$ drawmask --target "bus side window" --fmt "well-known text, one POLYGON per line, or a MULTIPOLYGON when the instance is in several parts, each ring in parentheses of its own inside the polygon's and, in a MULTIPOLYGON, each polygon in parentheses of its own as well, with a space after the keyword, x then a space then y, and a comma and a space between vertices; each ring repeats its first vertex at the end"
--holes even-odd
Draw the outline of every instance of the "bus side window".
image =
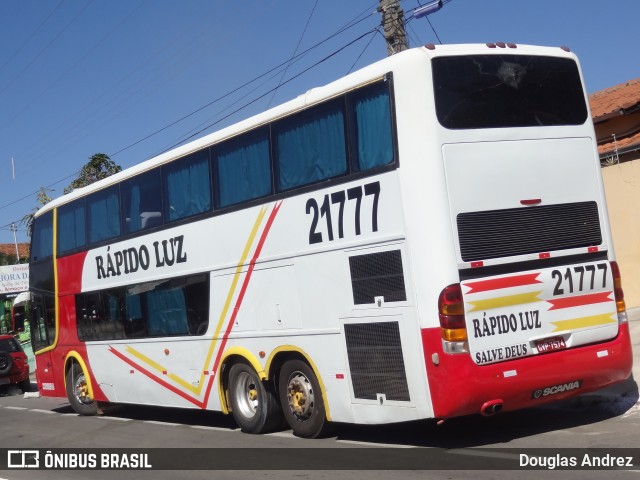
POLYGON ((179 288, 158 288, 158 289, 150 291, 145 294, 147 309, 147 325, 149 336, 162 336, 183 335, 189 333, 187 318, 186 305, 183 290, 179 288))
POLYGON ((31 335, 33 351, 35 352, 51 345, 55 339, 55 313, 53 309, 54 302, 53 297, 49 295, 33 294, 33 302, 30 311, 31 331, 31 335))
POLYGON ((84 294, 80 294, 75 297, 76 315, 76 325, 78 338, 82 341, 93 340, 91 318, 86 306, 84 294))
POLYGON ((94 243, 115 237, 121 234, 120 218, 120 199, 118 185, 99 191, 91 195, 87 198, 88 228, 89 242, 94 243))
POLYGON ((86 245, 86 240, 85 198, 80 198, 66 205, 61 206, 58 210, 58 240, 57 245, 58 253, 63 254, 86 245))
POLYGON ((343 175, 347 172, 347 151, 345 137, 345 126, 343 101, 330 101, 286 118, 274 124, 273 129, 275 142, 274 153, 276 157, 277 185, 278 190, 282 191, 343 175))
POLYGON ((121 186, 122 217, 123 233, 131 233, 163 225, 162 204, 161 177, 159 168, 154 169, 131 178, 123 182, 121 186))
POLYGON ((211 210, 211 190, 209 160, 209 149, 204 149, 167 165, 162 168, 165 216, 166 220, 170 222, 188 217, 211 210))
POLYGON ((262 129, 228 141, 213 149, 218 181, 217 186, 217 206, 225 207, 249 200, 262 197, 272 193, 272 189, 269 140, 269 129, 262 129))
POLYGON ((130 289, 123 289, 123 321, 125 329, 126 338, 143 338, 147 336, 147 330, 144 317, 143 316, 141 301, 142 294, 132 292, 130 289))
POLYGON ((13 317, 12 321, 13 325, 13 331, 19 332, 23 332, 25 329, 25 306, 18 306, 13 308, 13 317))
POLYGON ((49 211, 39 217, 34 219, 32 226, 31 263, 51 257, 53 254, 53 212, 49 211))
POLYGON ((388 82, 381 82, 356 92, 349 97, 351 128, 350 134, 351 152, 354 159, 354 170, 363 171, 392 163, 394 159, 393 134, 391 107, 388 82))

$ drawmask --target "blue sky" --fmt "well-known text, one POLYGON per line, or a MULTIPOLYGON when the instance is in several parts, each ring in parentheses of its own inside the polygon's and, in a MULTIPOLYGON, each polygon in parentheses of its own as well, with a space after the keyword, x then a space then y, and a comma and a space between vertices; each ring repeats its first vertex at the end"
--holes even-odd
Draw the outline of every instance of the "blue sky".
MULTIPOLYGON (((14 242, 9 226, 37 207, 35 193, 41 187, 50 187, 57 198, 92 154, 105 152, 124 169, 153 156, 190 136, 198 137, 291 98, 386 56, 383 36, 375 30, 381 19, 375 0, 1 0, 0 13, 0 243, 14 242), (233 90, 285 63, 297 51, 301 56, 283 72, 284 66, 232 94, 233 90), (286 83, 270 94, 282 79, 286 83), (224 117, 247 104, 240 112, 224 117)), ((441 10, 426 19, 411 20, 407 28, 411 47, 438 42, 434 29, 442 43, 480 43, 500 41, 554 46, 567 45, 579 56, 589 94, 640 76, 638 45, 635 35, 640 14, 639 0, 451 0, 441 10)), ((402 0, 401 5, 407 14, 428 0, 402 0)), ((18 241, 28 241, 23 226, 19 226, 18 241)))

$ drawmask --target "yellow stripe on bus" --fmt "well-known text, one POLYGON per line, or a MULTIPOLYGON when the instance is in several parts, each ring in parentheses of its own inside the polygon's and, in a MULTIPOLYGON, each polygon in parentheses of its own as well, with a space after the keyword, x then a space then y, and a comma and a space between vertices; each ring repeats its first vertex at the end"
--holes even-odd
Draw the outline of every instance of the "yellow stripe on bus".
POLYGON ((553 332, 569 330, 574 330, 584 328, 617 323, 617 319, 613 318, 616 313, 609 313, 607 314, 603 314, 558 321, 550 322, 556 326, 556 328, 553 332))
POLYGON ((190 383, 186 381, 177 375, 167 371, 168 369, 140 352, 134 349, 130 346, 126 346, 126 351, 160 373, 166 372, 167 377, 174 381, 176 383, 193 392, 197 394, 198 392, 196 387, 190 383))
POLYGON ((236 268, 233 280, 230 288, 214 334, 201 372, 199 381, 197 387, 174 373, 168 373, 167 368, 128 345, 126 351, 158 372, 162 373, 167 372, 165 375, 179 385, 192 392, 196 395, 200 395, 205 379, 205 375, 204 371, 207 370, 213 356, 218 337, 222 329, 238 283, 242 269, 248 257, 259 228, 266 213, 266 208, 262 208, 257 217, 249 237, 245 245, 241 258, 236 268))
MULTIPOLYGON (((245 246, 242 256, 236 268, 235 274, 222 311, 207 354, 202 370, 208 369, 215 350, 215 346, 223 326, 237 286, 243 266, 249 254, 259 228, 266 212, 266 208, 261 208, 245 246)), ((204 383, 204 372, 200 378, 198 392, 204 383)))
POLYGON ((483 300, 479 300, 467 302, 474 307, 469 312, 492 310, 491 309, 523 304, 534 303, 542 300, 538 297, 543 291, 538 291, 536 292, 532 292, 499 297, 483 300))

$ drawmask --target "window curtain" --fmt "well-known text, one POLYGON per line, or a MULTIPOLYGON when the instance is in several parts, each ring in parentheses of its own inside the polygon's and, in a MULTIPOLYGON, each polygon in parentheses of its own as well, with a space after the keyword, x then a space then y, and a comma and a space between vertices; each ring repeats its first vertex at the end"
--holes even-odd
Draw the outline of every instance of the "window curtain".
POLYGON ((84 245, 86 241, 85 232, 85 225, 84 204, 78 203, 72 203, 66 208, 61 208, 58 217, 58 251, 62 253, 84 245))
POLYGON ((89 205, 90 231, 90 242, 96 242, 115 237, 120 234, 120 215, 118 189, 111 189, 105 192, 100 192, 88 200, 89 205))
POLYGON ((142 311, 140 299, 140 295, 128 292, 125 295, 125 320, 130 321, 142 318, 142 311))
POLYGON ((133 232, 137 231, 141 229, 140 206, 141 197, 140 194, 140 186, 135 184, 131 186, 130 195, 129 219, 128 224, 128 232, 133 232))
POLYGON ((178 162, 178 167, 169 171, 166 176, 166 183, 168 202, 167 218, 171 221, 207 211, 211 209, 210 177, 208 157, 204 159, 202 155, 190 161, 178 162))
POLYGON ((393 159, 393 154, 390 107, 388 94, 384 92, 356 100, 355 105, 355 110, 357 122, 357 138, 358 160, 360 170, 366 170, 390 163, 393 159))
POLYGON ((43 215, 34 221, 33 228, 32 245, 31 258, 34 260, 43 259, 52 255, 53 236, 52 217, 52 213, 48 212, 43 215))
MULTIPOLYGON (((122 210, 122 222, 124 230, 128 233, 135 232, 149 228, 162 225, 163 221, 162 216, 162 209, 161 168, 156 168, 136 176, 122 183, 121 188, 122 210)), ((172 167, 165 167, 170 171, 172 167)))
POLYGON ((279 169, 279 189, 284 190, 339 175, 345 172, 347 167, 344 131, 344 119, 341 111, 334 111, 312 119, 303 123, 299 121, 294 125, 282 129, 277 136, 277 149, 279 169))
POLYGON ((268 140, 266 138, 261 140, 234 148, 222 148, 218 155, 219 199, 220 207, 232 205, 243 201, 261 197, 271 192, 271 177, 268 140))
POLYGON ((186 311, 186 304, 182 289, 177 289, 165 289, 149 291, 146 295, 148 322, 147 321, 149 335, 159 336, 166 335, 170 335, 189 334, 186 311))

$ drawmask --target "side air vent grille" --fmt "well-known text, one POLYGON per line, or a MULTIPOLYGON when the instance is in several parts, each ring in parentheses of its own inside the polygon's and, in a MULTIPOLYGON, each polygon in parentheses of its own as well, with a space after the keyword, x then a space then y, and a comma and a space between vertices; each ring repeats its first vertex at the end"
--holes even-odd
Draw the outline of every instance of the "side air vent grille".
POLYGON ((406 301, 406 295, 402 263, 402 258, 400 250, 382 252, 349 257, 350 271, 351 275, 354 304, 375 304, 375 297, 383 296, 386 302, 406 301))
POLYGON ((592 201, 586 202, 475 212, 462 213, 457 216, 457 222, 461 256, 464 261, 480 260, 526 254, 600 245, 602 240, 597 203, 592 201))

